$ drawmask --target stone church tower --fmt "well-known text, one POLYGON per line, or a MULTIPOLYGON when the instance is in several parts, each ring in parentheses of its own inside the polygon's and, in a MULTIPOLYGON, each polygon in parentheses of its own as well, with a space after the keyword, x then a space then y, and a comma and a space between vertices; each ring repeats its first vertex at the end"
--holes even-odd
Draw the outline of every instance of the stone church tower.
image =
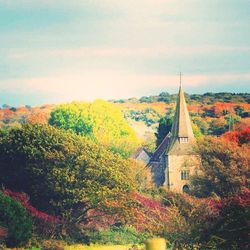
POLYGON ((196 142, 193 132, 189 115, 184 95, 181 84, 180 84, 175 113, 174 119, 171 131, 164 139, 152 156, 148 165, 150 166, 154 181, 157 186, 166 186, 170 191, 179 192, 188 192, 189 188, 189 180, 191 175, 195 174, 200 164, 200 160, 199 156, 194 153, 193 148, 196 142))

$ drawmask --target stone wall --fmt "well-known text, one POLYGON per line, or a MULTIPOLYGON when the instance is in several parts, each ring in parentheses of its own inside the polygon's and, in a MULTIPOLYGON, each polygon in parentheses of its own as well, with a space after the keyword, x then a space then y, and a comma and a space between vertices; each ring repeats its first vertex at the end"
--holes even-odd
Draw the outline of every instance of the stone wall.
POLYGON ((169 183, 165 182, 166 186, 168 183, 169 189, 170 191, 179 192, 183 192, 183 188, 185 185, 189 186, 190 182, 190 176, 194 175, 199 167, 200 163, 200 161, 199 156, 195 155, 169 155, 167 159, 168 168, 166 168, 165 174, 166 178, 166 180, 168 176, 169 183), (189 180, 182 180, 181 177, 181 171, 189 171, 189 180))

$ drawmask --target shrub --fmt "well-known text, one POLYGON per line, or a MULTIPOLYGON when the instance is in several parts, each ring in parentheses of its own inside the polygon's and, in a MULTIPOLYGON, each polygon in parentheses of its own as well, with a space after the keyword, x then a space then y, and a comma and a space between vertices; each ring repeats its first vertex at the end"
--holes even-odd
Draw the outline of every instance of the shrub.
POLYGON ((114 226, 109 229, 100 231, 92 232, 91 231, 88 235, 89 237, 91 242, 95 243, 104 244, 122 244, 120 245, 127 244, 139 244, 145 242, 145 240, 151 237, 152 237, 152 235, 148 233, 144 232, 139 232, 135 229, 132 227, 128 226, 124 226, 118 227, 114 226))
POLYGON ((87 211, 102 206, 102 203, 108 200, 117 200, 121 190, 128 193, 135 189, 137 184, 131 175, 130 161, 125 159, 86 139, 69 132, 46 125, 32 125, 28 124, 19 129, 12 129, 6 134, 0 134, 0 184, 14 191, 25 192, 30 198, 30 204, 39 210, 62 219, 62 223, 59 227, 66 227, 59 231, 70 234, 78 224, 87 220, 86 215, 87 211))
POLYGON ((32 234, 32 221, 25 209, 20 203, 14 200, 10 197, 0 192, 0 222, 4 227, 8 228, 8 235, 6 241, 7 246, 12 247, 21 245, 26 244, 29 239, 31 238, 32 234))

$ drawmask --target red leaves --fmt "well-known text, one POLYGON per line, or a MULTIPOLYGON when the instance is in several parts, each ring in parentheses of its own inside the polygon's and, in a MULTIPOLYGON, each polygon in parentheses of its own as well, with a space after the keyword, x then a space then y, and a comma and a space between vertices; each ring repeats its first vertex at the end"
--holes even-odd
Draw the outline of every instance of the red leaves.
POLYGON ((223 134, 222 138, 226 139, 226 140, 235 142, 239 145, 250 143, 250 128, 248 127, 249 128, 245 128, 239 131, 231 131, 224 134, 223 134))
POLYGON ((28 196, 24 193, 14 192, 10 190, 6 189, 0 191, 9 196, 15 200, 19 201, 22 205, 31 215, 31 216, 45 221, 52 222, 59 222, 59 219, 53 216, 47 214, 38 210, 29 204, 29 200, 28 196))
POLYGON ((134 214, 134 218, 133 225, 136 229, 140 231, 144 231, 145 229, 154 231, 161 230, 160 228, 169 220, 169 217, 168 208, 163 206, 160 201, 157 200, 153 198, 150 198, 138 193, 134 193, 132 196, 134 200, 138 203, 138 206, 136 210, 135 208, 134 214))
POLYGON ((8 235, 8 229, 0 226, 0 238, 6 238, 8 235))
POLYGON ((244 188, 240 193, 235 195, 220 199, 211 199, 209 203, 210 208, 211 208, 214 213, 215 214, 219 215, 221 211, 222 211, 227 208, 232 206, 236 206, 245 208, 249 208, 250 206, 250 190, 246 188, 244 188))

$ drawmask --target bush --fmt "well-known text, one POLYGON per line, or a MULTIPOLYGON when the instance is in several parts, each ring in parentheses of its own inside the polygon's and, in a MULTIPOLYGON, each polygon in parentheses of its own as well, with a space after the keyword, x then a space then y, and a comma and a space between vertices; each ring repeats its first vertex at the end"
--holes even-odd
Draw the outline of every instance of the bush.
POLYGON ((135 229, 132 227, 126 226, 120 227, 116 227, 114 226, 109 229, 100 231, 93 232, 89 233, 89 237, 91 242, 95 243, 104 244, 115 244, 119 245, 119 244, 123 245, 128 244, 139 244, 144 243, 146 239, 147 239, 153 236, 152 235, 148 233, 144 232, 139 232, 135 229))
POLYGON ((135 189, 137 184, 131 175, 130 161, 125 159, 86 139, 69 132, 46 125, 32 125, 28 124, 19 129, 12 129, 6 134, 0 135, 0 184, 11 190, 26 193, 30 198, 30 204, 39 210, 54 216, 62 218, 63 223, 59 225, 62 229, 63 234, 72 234, 73 230, 77 229, 77 224, 87 221, 87 211, 91 208, 93 209, 101 207, 103 203, 112 200, 117 200, 121 192, 128 193, 135 189))
POLYGON ((27 243, 27 241, 31 238, 32 234, 32 221, 27 212, 22 206, 20 203, 14 200, 10 197, 0 192, 0 224, 8 229, 8 235, 6 241, 7 246, 9 247, 13 247, 22 245, 27 243))

